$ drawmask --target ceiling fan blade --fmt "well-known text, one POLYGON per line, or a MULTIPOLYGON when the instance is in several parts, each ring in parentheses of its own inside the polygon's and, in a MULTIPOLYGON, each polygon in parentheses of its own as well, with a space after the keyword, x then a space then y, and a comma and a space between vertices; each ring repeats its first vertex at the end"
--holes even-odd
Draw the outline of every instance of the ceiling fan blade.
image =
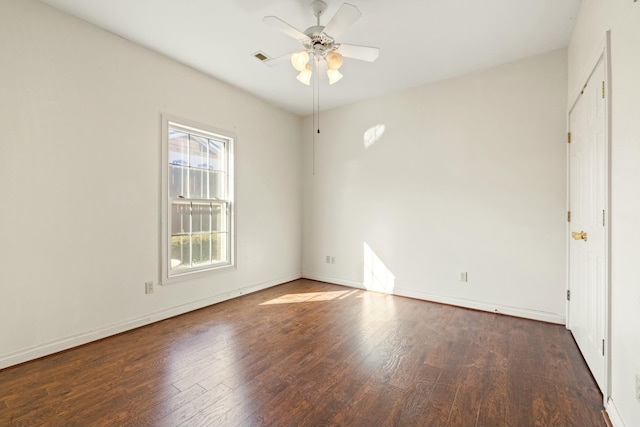
POLYGON ((336 51, 345 57, 369 62, 374 62, 378 58, 379 54, 379 48, 373 47, 361 46, 345 44, 340 44, 340 46, 336 51))
POLYGON ((344 3, 324 28, 323 32, 335 39, 339 37, 345 30, 361 17, 361 13, 357 7, 348 3, 344 3))
POLYGON ((289 53, 275 58, 268 59, 262 62, 266 65, 270 67, 274 67, 282 64, 286 62, 290 62, 291 61, 291 57, 294 52, 293 53, 289 53))
POLYGON ((309 41, 309 37, 300 31, 283 21, 279 18, 275 16, 266 16, 263 18, 263 22, 279 30, 285 34, 301 42, 309 41))

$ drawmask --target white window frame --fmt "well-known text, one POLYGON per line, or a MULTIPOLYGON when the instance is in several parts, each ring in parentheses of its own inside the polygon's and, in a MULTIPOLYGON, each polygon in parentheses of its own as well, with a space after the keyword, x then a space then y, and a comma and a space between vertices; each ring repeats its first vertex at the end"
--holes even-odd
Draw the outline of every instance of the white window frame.
POLYGON ((233 133, 210 126, 168 114, 162 113, 162 162, 161 167, 162 171, 161 188, 162 199, 161 232, 161 279, 163 285, 191 278, 198 275, 235 267, 235 205, 234 168, 234 148, 236 137, 233 133), (226 247, 227 259, 216 263, 172 269, 171 250, 172 227, 171 206, 177 199, 170 196, 169 178, 171 165, 169 161, 169 128, 198 136, 224 142, 227 178, 226 199, 209 198, 205 199, 193 199, 180 197, 185 203, 194 202, 198 203, 207 202, 226 205, 226 226, 227 230, 226 247))

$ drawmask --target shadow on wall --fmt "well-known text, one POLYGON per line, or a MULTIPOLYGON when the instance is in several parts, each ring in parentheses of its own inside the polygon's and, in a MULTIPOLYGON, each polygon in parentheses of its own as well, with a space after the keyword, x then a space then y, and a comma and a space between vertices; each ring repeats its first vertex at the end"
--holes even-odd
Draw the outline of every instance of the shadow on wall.
POLYGON ((366 242, 363 245, 364 269, 364 274, 363 285, 367 290, 392 294, 395 284, 395 277, 380 258, 376 255, 366 242))

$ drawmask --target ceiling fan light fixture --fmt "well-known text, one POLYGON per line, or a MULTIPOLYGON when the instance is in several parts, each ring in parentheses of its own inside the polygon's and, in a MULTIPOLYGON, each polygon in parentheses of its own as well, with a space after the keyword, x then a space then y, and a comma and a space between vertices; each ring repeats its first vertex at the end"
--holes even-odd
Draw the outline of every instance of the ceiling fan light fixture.
POLYGON ((297 75, 296 79, 302 83, 308 86, 309 86, 311 81, 312 73, 310 65, 307 64, 303 70, 297 75))
POLYGON ((306 85, 311 85, 313 67, 326 71, 330 84, 334 84, 344 77, 338 70, 342 67, 344 57, 369 62, 376 61, 380 50, 375 47, 362 46, 337 43, 337 38, 351 25, 361 17, 361 13, 357 7, 349 3, 344 3, 324 27, 320 22, 320 16, 326 11, 327 7, 325 0, 315 0, 310 4, 316 18, 316 24, 302 32, 276 16, 264 16, 263 21, 302 44, 303 50, 282 56, 275 59, 268 59, 264 61, 270 66, 280 63, 280 57, 284 62, 288 57, 293 67, 299 72, 296 79, 306 85), (317 64, 310 64, 313 59, 317 64))
POLYGON ((310 58, 309 53, 305 50, 300 51, 300 52, 292 54, 291 59, 292 66, 298 71, 303 72, 308 63, 310 58))
POLYGON ((336 69, 329 69, 327 70, 327 74, 329 81, 331 85, 337 82, 343 78, 343 75, 336 69))
POLYGON ((332 70, 337 70, 342 66, 343 62, 343 58, 341 54, 337 52, 333 51, 326 55, 326 61, 329 69, 332 70))

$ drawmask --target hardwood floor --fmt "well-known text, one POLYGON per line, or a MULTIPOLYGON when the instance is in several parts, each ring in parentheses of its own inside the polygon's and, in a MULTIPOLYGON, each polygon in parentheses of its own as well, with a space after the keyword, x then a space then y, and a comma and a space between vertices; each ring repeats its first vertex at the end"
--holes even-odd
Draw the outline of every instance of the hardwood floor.
POLYGON ((604 426, 601 396, 569 332, 562 326, 474 311, 306 280, 299 280, 167 320, 31 362, 0 371, 0 425, 57 426, 140 425, 161 426, 513 426, 604 426))

